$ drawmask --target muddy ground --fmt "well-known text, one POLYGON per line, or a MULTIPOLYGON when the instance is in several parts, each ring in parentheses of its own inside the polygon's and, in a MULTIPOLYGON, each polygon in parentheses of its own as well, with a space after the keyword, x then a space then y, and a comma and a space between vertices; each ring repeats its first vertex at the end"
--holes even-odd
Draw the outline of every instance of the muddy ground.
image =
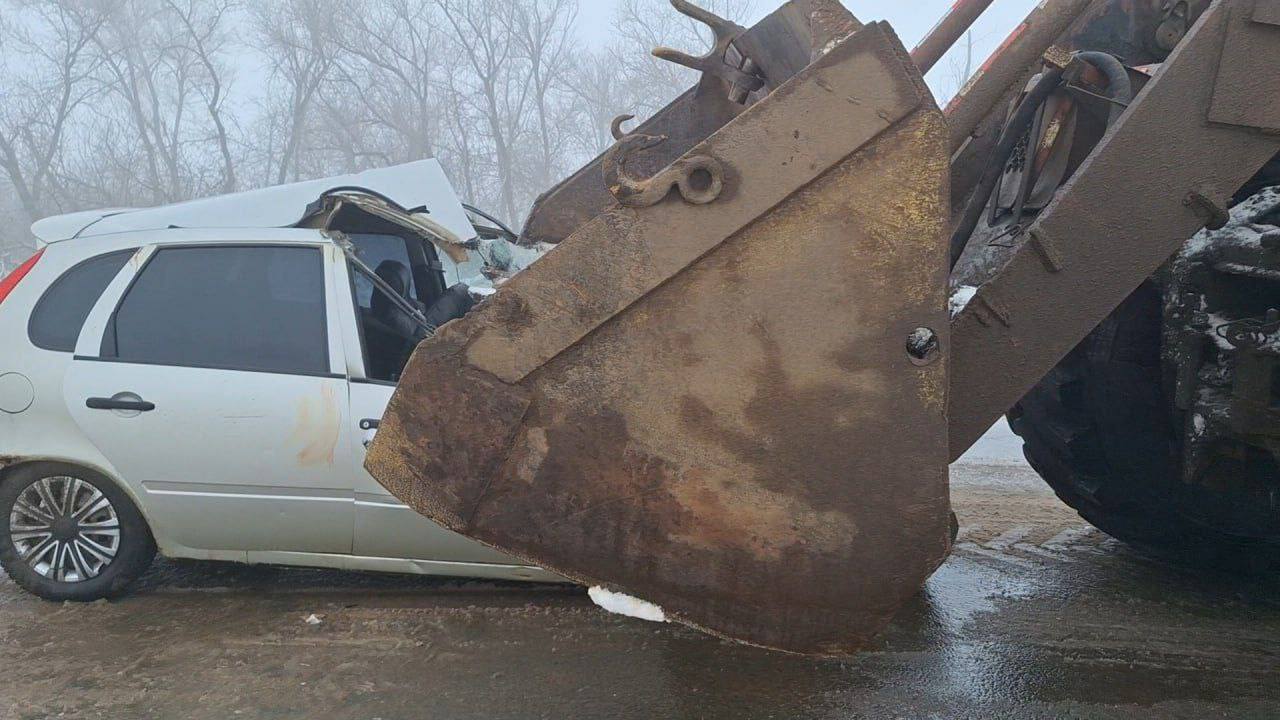
POLYGON ((963 525, 958 550, 871 651, 844 661, 811 661, 726 644, 685 629, 605 615, 578 588, 450 581, 197 563, 158 562, 137 593, 109 604, 61 605, 34 600, 0 578, 0 715, 6 718, 513 718, 783 718, 930 717, 1231 718, 1280 716, 1280 579, 1223 572, 1191 571, 1139 555, 1091 529, 1048 493, 1027 469, 1005 465, 966 465, 953 468, 955 504, 963 525), (303 621, 313 612, 323 620, 316 626, 303 621))

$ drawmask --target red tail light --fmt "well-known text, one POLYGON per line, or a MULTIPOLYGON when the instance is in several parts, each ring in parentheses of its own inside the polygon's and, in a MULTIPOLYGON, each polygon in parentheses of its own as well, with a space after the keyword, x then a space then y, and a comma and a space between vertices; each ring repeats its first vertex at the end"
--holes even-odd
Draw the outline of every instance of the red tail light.
POLYGON ((17 268, 0 282, 0 303, 2 303, 7 297, 17 286, 22 279, 32 270, 43 253, 45 249, 41 249, 17 268))

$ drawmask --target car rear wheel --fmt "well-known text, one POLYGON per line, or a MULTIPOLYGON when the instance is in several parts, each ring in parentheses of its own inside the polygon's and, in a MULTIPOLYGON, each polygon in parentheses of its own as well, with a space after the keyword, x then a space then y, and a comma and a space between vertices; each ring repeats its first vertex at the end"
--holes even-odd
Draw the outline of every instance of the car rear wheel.
POLYGON ((0 565, 19 586, 47 600, 91 601, 120 594, 150 565, 155 553, 154 541, 143 517, 126 493, 100 473, 68 464, 42 462, 19 466, 6 473, 0 487, 0 565))

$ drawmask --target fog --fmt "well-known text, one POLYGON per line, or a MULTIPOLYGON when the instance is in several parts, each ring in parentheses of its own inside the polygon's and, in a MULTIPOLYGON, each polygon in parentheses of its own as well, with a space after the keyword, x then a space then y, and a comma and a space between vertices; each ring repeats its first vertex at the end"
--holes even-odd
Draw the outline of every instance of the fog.
MULTIPOLYGON (((608 120, 624 112, 644 117, 694 83, 691 71, 653 59, 647 51, 659 43, 699 53, 707 42, 701 27, 674 12, 664 0, 0 0, 0 271, 9 269, 32 251, 29 223, 45 216, 89 208, 147 206, 432 157, 440 159, 461 196, 518 225, 537 195, 609 145, 608 120)), ((940 100, 945 101, 1031 8, 1034 0, 997 0, 996 5, 928 78, 940 100)), ((908 46, 914 45, 951 4, 949 0, 911 2, 852 0, 846 4, 862 19, 892 21, 908 46)), ((777 6, 776 0, 708 0, 700 3, 747 26, 777 6)))

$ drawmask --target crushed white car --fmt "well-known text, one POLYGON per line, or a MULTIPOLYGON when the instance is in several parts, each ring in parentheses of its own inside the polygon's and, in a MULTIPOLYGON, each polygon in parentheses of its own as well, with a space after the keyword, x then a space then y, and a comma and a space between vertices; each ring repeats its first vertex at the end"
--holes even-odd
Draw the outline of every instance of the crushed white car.
POLYGON ((171 557, 527 580, 559 578, 433 525, 395 499, 363 470, 364 453, 413 347, 436 327, 461 314, 533 253, 508 246, 501 223, 463 207, 436 161, 425 162, 149 209, 92 211, 44 219, 32 227, 44 247, 0 284, 0 496, 0 564, 18 584, 44 598, 89 601, 121 592, 148 566, 155 552, 171 557))

